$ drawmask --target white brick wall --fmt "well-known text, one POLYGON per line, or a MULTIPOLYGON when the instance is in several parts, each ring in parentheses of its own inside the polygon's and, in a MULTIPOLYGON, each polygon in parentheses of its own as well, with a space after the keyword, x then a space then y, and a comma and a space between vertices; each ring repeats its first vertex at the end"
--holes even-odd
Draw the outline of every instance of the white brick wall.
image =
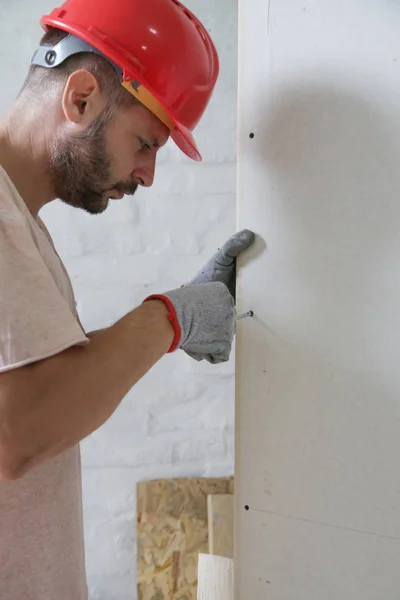
MULTIPOLYGON (((214 38, 221 59, 221 76, 210 107, 197 131, 197 138, 205 159, 202 164, 193 163, 180 154, 171 141, 160 154, 154 186, 137 194, 135 198, 116 202, 101 216, 91 216, 57 203, 45 209, 42 215, 52 234, 72 278, 82 322, 88 330, 108 325, 139 303, 149 293, 178 286, 193 275, 215 250, 235 229, 237 8, 235 0, 187 0, 187 4, 206 24, 214 38)), ((108 423, 82 443, 84 471, 84 506, 88 579, 92 600, 132 600, 136 598, 135 579, 135 489, 137 481, 158 477, 231 475, 233 471, 233 435, 234 417, 233 394, 233 361, 220 367, 195 362, 180 352, 164 358, 128 395, 108 423)), ((41 34, 38 24, 39 17, 54 6, 51 0, 0 0, 0 52, 2 76, 2 93, 0 97, 0 114, 4 115, 23 81, 29 59, 41 34)))

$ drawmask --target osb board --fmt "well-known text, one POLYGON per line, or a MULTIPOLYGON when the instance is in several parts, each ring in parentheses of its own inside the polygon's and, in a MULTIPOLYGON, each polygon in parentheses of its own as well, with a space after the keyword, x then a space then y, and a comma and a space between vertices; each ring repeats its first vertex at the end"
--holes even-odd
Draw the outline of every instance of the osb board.
POLYGON ((229 558, 233 558, 234 546, 234 494, 217 494, 208 496, 208 521, 209 543, 209 553, 213 555, 229 558))
POLYGON ((184 478, 148 481, 137 483, 137 578, 138 600, 197 600, 198 553, 208 553, 208 535, 207 496, 211 494, 233 494, 234 480, 230 478, 184 478))

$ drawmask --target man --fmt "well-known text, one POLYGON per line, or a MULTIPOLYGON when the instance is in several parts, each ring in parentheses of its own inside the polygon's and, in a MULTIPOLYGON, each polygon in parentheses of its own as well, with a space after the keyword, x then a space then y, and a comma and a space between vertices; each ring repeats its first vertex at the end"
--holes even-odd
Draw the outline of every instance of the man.
POLYGON ((170 136, 190 158, 201 159, 192 134, 209 101, 218 75, 218 57, 209 35, 198 19, 176 0, 67 0, 63 6, 40 20, 46 32, 32 60, 32 64, 21 93, 0 128, 0 593, 1 600, 82 600, 87 597, 84 568, 79 442, 108 419, 126 394, 164 354, 180 349, 195 359, 215 363, 228 360, 235 329, 234 293, 236 256, 253 242, 253 234, 246 230, 233 236, 192 281, 179 289, 142 299, 143 303, 106 330, 92 334, 84 332, 77 317, 71 283, 38 213, 43 206, 57 198, 94 214, 105 210, 110 199, 134 194, 138 187, 152 185, 157 152, 170 136))

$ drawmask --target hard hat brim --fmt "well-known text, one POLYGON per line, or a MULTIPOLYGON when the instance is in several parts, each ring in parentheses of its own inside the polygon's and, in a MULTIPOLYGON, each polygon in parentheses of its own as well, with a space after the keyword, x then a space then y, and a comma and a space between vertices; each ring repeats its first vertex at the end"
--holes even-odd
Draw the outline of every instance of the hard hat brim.
POLYGON ((171 132, 171 137, 174 142, 181 151, 192 160, 199 162, 203 160, 198 148, 195 140, 191 131, 184 127, 183 127, 176 123, 175 128, 171 132))

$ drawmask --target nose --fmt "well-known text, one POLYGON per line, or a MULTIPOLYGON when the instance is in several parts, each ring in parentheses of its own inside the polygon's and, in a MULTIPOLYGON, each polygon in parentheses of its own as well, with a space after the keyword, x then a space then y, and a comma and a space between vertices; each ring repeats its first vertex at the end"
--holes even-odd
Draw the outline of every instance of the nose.
POLYGON ((144 187, 150 187, 153 185, 155 172, 156 157, 154 152, 154 154, 147 156, 145 161, 140 165, 135 168, 132 173, 132 178, 144 187))

